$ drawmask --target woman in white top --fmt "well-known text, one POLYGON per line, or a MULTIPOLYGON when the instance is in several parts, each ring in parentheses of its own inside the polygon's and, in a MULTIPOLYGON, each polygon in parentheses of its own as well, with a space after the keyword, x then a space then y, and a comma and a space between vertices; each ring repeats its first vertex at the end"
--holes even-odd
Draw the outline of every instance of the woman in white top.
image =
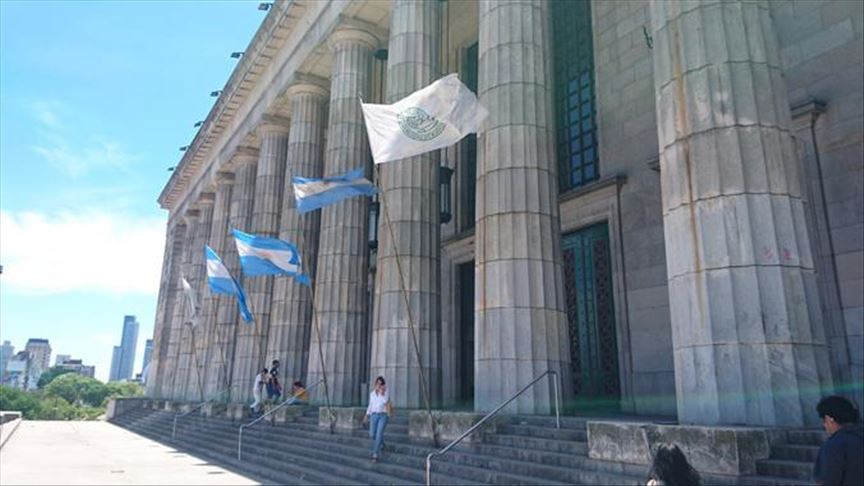
POLYGON ((262 401, 262 397, 265 385, 268 379, 268 368, 263 368, 261 372, 256 375, 252 390, 254 401, 250 407, 250 416, 256 413, 262 401))
POLYGON ((383 434, 389 419, 389 395, 384 378, 380 376, 375 379, 375 386, 370 395, 369 402, 364 420, 364 424, 369 422, 369 435, 373 440, 372 451, 372 461, 377 462, 383 440, 383 434))

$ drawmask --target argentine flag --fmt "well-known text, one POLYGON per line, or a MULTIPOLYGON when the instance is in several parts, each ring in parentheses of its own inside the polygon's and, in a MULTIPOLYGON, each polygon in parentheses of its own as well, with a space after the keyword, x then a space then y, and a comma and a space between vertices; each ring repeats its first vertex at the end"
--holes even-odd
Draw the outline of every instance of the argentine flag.
POLYGON ((370 196, 375 194, 377 188, 366 178, 362 167, 348 172, 343 175, 325 178, 316 178, 292 177, 297 210, 300 213, 305 213, 340 201, 353 196, 370 196))
POLYGON ((234 228, 232 232, 234 236, 244 274, 251 276, 272 275, 285 275, 294 276, 301 283, 311 287, 311 282, 307 275, 302 273, 301 264, 301 258, 299 252, 295 246, 287 242, 278 239, 258 236, 245 233, 234 228))
POLYGON ((236 295, 239 309, 243 318, 247 322, 253 322, 253 316, 247 306, 245 295, 241 287, 233 278, 219 257, 209 246, 205 246, 205 255, 209 288, 212 293, 221 294, 229 294, 236 295))

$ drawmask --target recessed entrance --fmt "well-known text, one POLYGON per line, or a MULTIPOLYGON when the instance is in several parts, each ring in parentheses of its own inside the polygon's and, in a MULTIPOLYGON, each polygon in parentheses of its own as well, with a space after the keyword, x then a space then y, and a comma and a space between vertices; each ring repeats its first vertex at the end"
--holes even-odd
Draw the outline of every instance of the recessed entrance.
POLYGON ((618 368, 618 356, 614 309, 608 227, 607 223, 600 223, 564 236, 562 244, 566 302, 569 327, 574 390, 577 402, 576 409, 620 410, 620 384, 618 368))
POLYGON ((474 290, 475 276, 474 261, 458 265, 458 295, 456 300, 458 304, 458 328, 457 375, 459 379, 456 404, 458 408, 473 409, 474 401, 474 290))

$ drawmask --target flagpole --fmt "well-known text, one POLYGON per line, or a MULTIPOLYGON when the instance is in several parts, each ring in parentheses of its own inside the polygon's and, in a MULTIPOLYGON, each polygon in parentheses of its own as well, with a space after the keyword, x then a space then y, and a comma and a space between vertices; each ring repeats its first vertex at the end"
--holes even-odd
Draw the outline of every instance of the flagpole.
MULTIPOLYGON (((320 319, 315 302, 315 292, 310 278, 309 292, 311 300, 313 320, 318 336, 318 351, 325 395, 325 401, 330 417, 330 432, 335 433, 335 415, 332 409, 328 383, 322 345, 322 341, 323 337, 321 332, 320 319)), ((301 263, 304 257, 300 253, 301 263)), ((295 281, 295 285, 303 285, 295 281)), ((301 264, 301 269, 306 267, 301 264)))
POLYGON ((401 261, 401 257, 396 243, 395 234, 393 230, 386 198, 386 192, 383 186, 383 182, 380 169, 373 161, 377 175, 377 179, 378 183, 381 188, 380 193, 385 220, 389 232, 398 270, 401 290, 405 303, 408 317, 409 329, 415 353, 418 363, 418 369, 421 382, 421 388, 423 391, 423 397, 429 417, 433 436, 433 441, 436 447, 439 445, 439 441, 437 424, 432 413, 427 380, 423 371, 423 363, 422 358, 417 340, 410 303, 407 292, 401 261))

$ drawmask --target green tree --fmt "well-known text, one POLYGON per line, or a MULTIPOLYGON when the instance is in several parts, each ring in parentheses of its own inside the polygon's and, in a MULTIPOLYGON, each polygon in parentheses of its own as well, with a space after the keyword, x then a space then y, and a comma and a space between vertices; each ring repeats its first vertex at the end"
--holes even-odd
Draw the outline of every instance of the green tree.
POLYGON ((20 411, 25 419, 36 419, 39 412, 39 395, 32 393, 28 393, 20 390, 5 386, 0 386, 0 409, 12 411, 20 411))
POLYGON ((110 393, 108 386, 95 379, 75 374, 66 374, 57 378, 45 387, 44 391, 47 396, 53 396, 62 398, 71 404, 80 405, 87 405, 97 407, 102 405, 105 399, 110 393))
POLYGON ((56 378, 64 374, 74 372, 72 370, 56 366, 50 368, 46 371, 42 373, 37 383, 37 388, 42 389, 56 378))

